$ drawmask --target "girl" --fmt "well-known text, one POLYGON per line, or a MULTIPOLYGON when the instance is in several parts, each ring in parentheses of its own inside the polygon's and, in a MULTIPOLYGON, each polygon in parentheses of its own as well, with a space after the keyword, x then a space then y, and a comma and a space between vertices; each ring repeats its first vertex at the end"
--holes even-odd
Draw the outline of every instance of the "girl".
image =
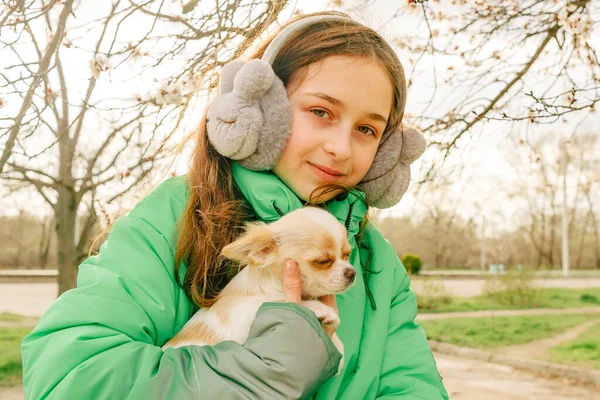
MULTIPOLYGON (((225 67, 221 76, 221 92, 201 122, 191 170, 187 176, 166 180, 128 214, 116 221, 98 255, 87 259, 79 268, 77 288, 60 295, 22 345, 25 398, 240 399, 314 398, 319 399, 444 399, 448 398, 422 328, 415 321, 417 303, 405 270, 391 246, 372 225, 366 223, 367 201, 381 208, 396 204, 406 189, 410 164, 422 151, 419 133, 401 126, 405 102, 405 82, 402 67, 393 50, 377 33, 339 13, 322 13, 291 19, 275 37, 260 47, 247 63, 240 60, 225 67), (351 261, 359 273, 355 284, 337 298, 341 323, 337 333, 345 346, 345 365, 340 374, 334 377, 341 356, 330 341, 331 331, 325 332, 313 312, 300 305, 302 279, 293 260, 285 265, 286 303, 266 303, 259 309, 245 345, 225 341, 215 346, 189 346, 161 351, 161 345, 174 336, 200 306, 210 306, 231 277, 232 265, 220 256, 220 249, 240 234, 243 222, 257 219, 270 223, 308 201, 321 203, 347 227, 352 249, 351 261)), ((335 297, 323 300, 336 307, 335 297)))

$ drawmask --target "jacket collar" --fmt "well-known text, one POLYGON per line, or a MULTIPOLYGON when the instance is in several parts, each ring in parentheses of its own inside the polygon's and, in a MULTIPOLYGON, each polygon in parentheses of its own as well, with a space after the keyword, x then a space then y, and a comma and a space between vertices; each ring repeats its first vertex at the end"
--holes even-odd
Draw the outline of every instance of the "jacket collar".
MULTIPOLYGON (((292 190, 286 185, 271 171, 255 171, 243 167, 236 162, 231 161, 231 165, 234 181, 244 196, 253 208, 258 218, 267 223, 276 221, 282 216, 304 206, 304 202, 298 198, 292 190)), ((353 189, 348 196, 340 196, 326 203, 328 211, 338 219, 348 230, 349 237, 353 237, 359 232, 359 224, 367 212, 367 208, 364 202, 364 193, 353 189)))

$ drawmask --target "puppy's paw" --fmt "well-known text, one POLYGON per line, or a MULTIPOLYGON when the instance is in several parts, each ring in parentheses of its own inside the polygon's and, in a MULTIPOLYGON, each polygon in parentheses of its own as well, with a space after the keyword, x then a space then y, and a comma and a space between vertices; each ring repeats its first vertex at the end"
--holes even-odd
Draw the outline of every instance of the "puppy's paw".
POLYGON ((302 304, 309 309, 314 312, 321 323, 325 326, 329 326, 337 328, 340 323, 340 319, 335 310, 320 301, 316 300, 312 300, 308 301, 303 301, 302 304))

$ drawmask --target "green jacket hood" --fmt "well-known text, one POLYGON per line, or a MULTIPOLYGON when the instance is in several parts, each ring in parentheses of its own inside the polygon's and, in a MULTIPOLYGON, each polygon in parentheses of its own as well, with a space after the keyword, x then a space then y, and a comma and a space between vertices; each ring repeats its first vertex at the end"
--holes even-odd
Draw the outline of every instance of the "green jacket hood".
MULTIPOLYGON (((256 171, 248 169, 232 161, 232 172, 235 183, 254 210, 258 218, 268 223, 276 221, 282 216, 297 209, 301 208, 305 205, 288 186, 284 183, 271 171, 256 171)), ((346 226, 349 236, 355 236, 359 230, 359 225, 367 212, 364 193, 353 188, 347 196, 339 196, 326 203, 327 210, 346 226)))

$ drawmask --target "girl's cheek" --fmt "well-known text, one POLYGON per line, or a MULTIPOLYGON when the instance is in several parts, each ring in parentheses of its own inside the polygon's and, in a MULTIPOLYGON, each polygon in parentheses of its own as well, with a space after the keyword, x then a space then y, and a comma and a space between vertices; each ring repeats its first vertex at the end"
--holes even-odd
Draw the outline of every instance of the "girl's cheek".
POLYGON ((329 121, 325 118, 320 118, 316 116, 310 112, 306 113, 302 113, 298 120, 299 126, 302 126, 303 130, 308 134, 317 134, 321 132, 331 126, 331 121, 329 121))
POLYGON ((307 113, 310 125, 316 129, 322 130, 335 129, 337 124, 336 120, 330 117, 324 116, 326 117, 320 117, 316 115, 311 112, 307 113))
POLYGON ((324 119, 320 120, 321 119, 317 119, 312 121, 311 122, 311 127, 313 127, 315 129, 322 130, 329 129, 332 125, 332 123, 331 122, 324 119))
POLYGON ((360 146, 364 148, 370 150, 375 149, 378 147, 378 143, 377 138, 371 135, 367 135, 360 132, 353 132, 354 141, 360 146))

